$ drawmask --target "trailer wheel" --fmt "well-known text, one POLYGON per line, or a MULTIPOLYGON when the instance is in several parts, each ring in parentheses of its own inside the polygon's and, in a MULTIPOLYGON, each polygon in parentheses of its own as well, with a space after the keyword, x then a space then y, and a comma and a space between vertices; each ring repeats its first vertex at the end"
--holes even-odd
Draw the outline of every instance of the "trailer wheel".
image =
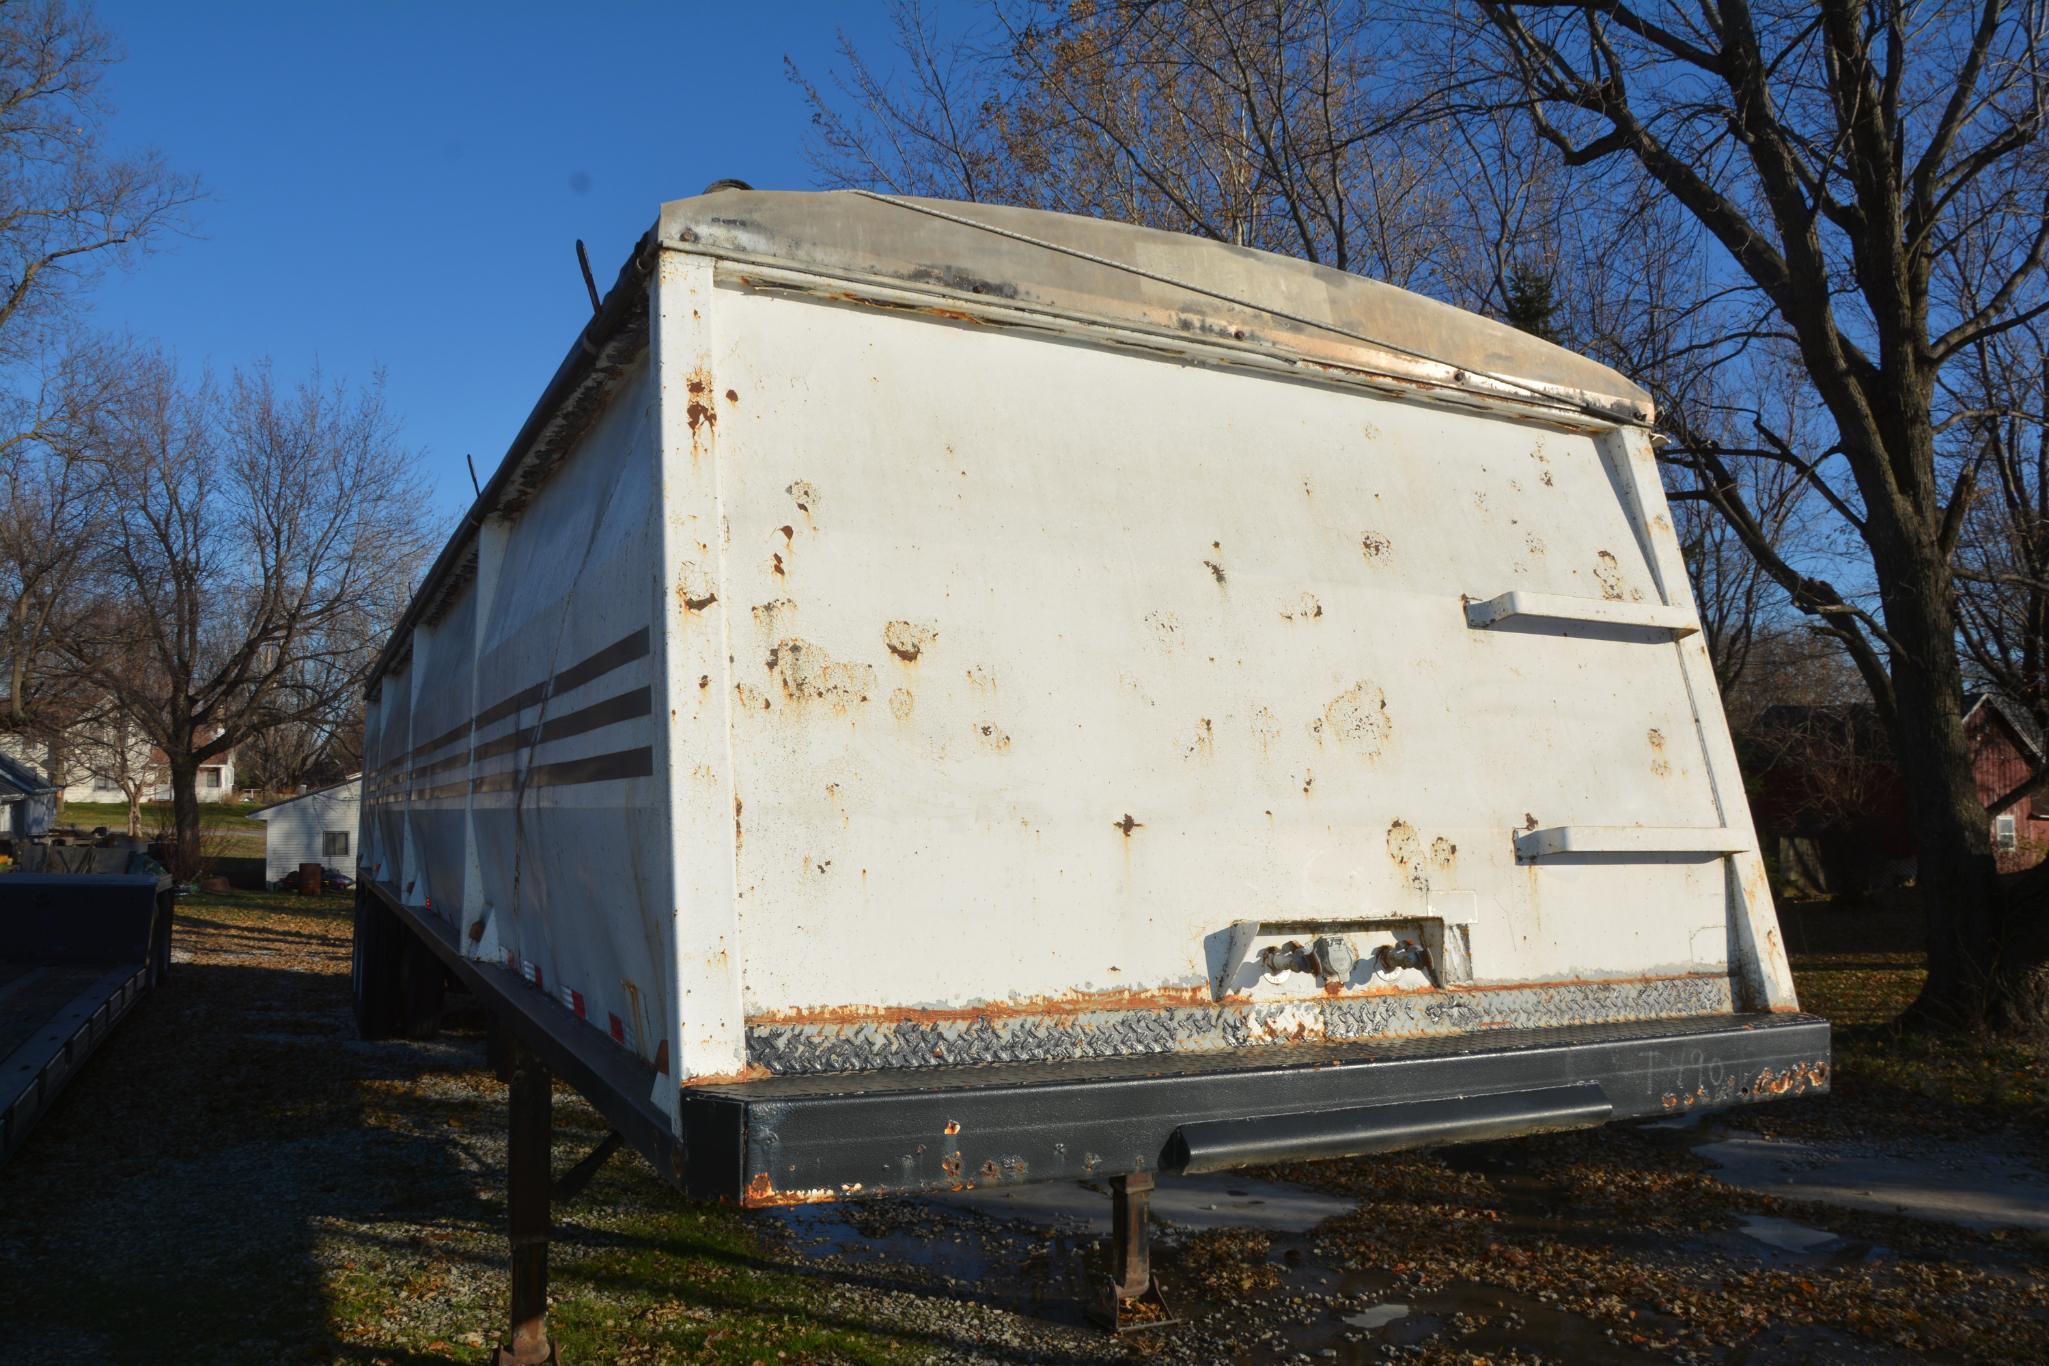
POLYGON ((416 1040, 432 1039, 438 1035, 445 1006, 447 978, 445 970, 436 954, 415 935, 406 934, 399 961, 400 1027, 405 1038, 416 1040))
POLYGON ((391 910, 367 894, 359 893, 356 900, 352 960, 352 986, 353 1006, 358 1036, 368 1041, 395 1038, 402 1032, 403 1008, 402 966, 408 933, 391 910))

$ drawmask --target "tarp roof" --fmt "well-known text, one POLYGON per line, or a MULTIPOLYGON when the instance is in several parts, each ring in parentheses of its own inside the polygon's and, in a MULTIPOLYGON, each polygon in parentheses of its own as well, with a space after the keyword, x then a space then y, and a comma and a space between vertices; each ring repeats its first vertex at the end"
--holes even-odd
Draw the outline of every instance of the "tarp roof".
POLYGON ((1369 278, 1293 258, 1178 233, 1040 210, 845 191, 793 192, 728 189, 663 204, 656 234, 664 246, 961 293, 1066 314, 1168 329, 1191 338, 1247 342, 1315 360, 1371 368, 1387 355, 1427 360, 1476 376, 1527 385, 1553 400, 1579 398, 1610 420, 1649 422, 1652 406, 1645 391, 1606 366, 1507 325, 1369 278))

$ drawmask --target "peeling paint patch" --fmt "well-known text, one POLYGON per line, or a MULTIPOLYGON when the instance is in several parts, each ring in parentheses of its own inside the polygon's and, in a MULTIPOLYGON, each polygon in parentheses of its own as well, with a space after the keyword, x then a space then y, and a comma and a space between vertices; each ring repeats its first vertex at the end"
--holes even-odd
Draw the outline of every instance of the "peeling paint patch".
POLYGON ((868 700, 874 689, 874 667, 864 662, 835 660, 821 647, 798 638, 785 638, 776 644, 774 656, 786 695, 799 702, 819 702, 841 713, 868 700))
POLYGON ((1184 751, 1187 758, 1211 758, 1214 753, 1214 731, 1212 721, 1207 717, 1197 719, 1192 738, 1184 751))
POLYGON ((763 693, 749 684, 743 682, 735 685, 735 691, 741 707, 745 710, 768 710, 772 707, 769 698, 763 693))
POLYGON ((686 388, 690 397, 686 405, 685 417, 692 436, 693 451, 695 451, 701 428, 708 431, 716 425, 717 413, 708 400, 714 388, 710 372, 700 369, 691 373, 686 379, 686 388))
POLYGON ((1666 738, 1660 729, 1652 728, 1647 732, 1647 739, 1652 752, 1651 771, 1655 776, 1664 777, 1671 773, 1671 764, 1665 753, 1666 738))
POLYGON ((938 633, 931 628, 904 620, 893 620, 886 625, 883 632, 884 643, 889 652, 905 662, 915 662, 936 639, 938 633))
POLYGON ((1361 549, 1365 559, 1370 562, 1380 560, 1392 551, 1392 541, 1382 533, 1368 530, 1361 535, 1361 549))
POLYGON ((681 567, 676 591, 678 599, 686 612, 703 610, 718 601, 711 573, 695 561, 686 561, 681 567))
POLYGON ((819 505, 820 500, 816 488, 807 481, 797 480, 786 487, 785 493, 791 497, 798 511, 809 516, 819 505))
POLYGON ((1323 717, 1311 727, 1319 736, 1327 735, 1343 746, 1358 751, 1364 758, 1373 759, 1380 754, 1391 734, 1392 726, 1383 690, 1372 682, 1362 680, 1329 702, 1323 717))
POLYGON ((1596 566, 1594 573, 1604 599, 1611 601, 1622 601, 1626 599, 1626 593, 1617 558, 1605 549, 1596 553, 1596 566))
POLYGON ((912 716, 914 708, 914 697, 907 689, 897 688, 890 693, 888 703, 892 716, 899 721, 906 721, 912 716))
POLYGON ((1406 820, 1396 819, 1388 829, 1386 839, 1389 856, 1403 871, 1405 879, 1413 890, 1427 893, 1430 885, 1428 873, 1424 861, 1424 850, 1420 835, 1406 820))
POLYGON ((977 723, 975 729, 980 742, 992 751, 1000 753, 1009 750, 1012 740, 1001 727, 989 722, 977 723))
POLYGON ((1457 851, 1457 846, 1445 836, 1438 836, 1432 842, 1430 848, 1431 861, 1434 866, 1448 872, 1454 869, 1457 851))
POLYGON ((1275 712, 1263 705, 1256 705, 1251 711, 1249 726, 1255 742, 1263 753, 1269 753, 1281 734, 1281 727, 1275 712))
POLYGON ((1313 593, 1303 592, 1296 602, 1284 605, 1279 612, 1282 619, 1288 621, 1306 621, 1323 617, 1323 608, 1318 598, 1313 593))
POLYGON ((798 604, 787 598, 777 598, 751 608, 751 613, 758 628, 768 634, 777 634, 787 626, 789 618, 794 615, 798 604))

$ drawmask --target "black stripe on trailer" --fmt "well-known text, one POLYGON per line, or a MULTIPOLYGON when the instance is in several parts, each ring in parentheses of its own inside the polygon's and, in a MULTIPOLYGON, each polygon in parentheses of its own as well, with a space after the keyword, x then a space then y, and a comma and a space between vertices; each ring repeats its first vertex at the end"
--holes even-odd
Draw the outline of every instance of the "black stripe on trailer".
POLYGON ((507 791, 515 789, 575 785, 597 782, 649 777, 654 771, 652 747, 643 747, 580 759, 537 765, 523 771, 510 770, 473 779, 469 789, 476 793, 507 791))

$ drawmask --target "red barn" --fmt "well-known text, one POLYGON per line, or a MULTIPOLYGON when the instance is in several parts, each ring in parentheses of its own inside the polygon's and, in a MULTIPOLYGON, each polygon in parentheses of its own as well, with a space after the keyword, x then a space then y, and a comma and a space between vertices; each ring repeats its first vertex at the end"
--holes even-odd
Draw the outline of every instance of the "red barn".
MULTIPOLYGON (((1776 852, 1782 881, 1847 892, 1913 876, 1915 849, 1904 780, 1872 705, 1862 703, 1821 706, 1775 706, 1766 709, 1740 739, 1754 816, 1766 848, 1776 852)), ((2031 792, 2047 758, 2043 738, 2024 709, 1993 695, 1967 694, 1965 725, 1980 796, 1989 810, 1992 842, 2002 872, 2032 867, 2049 855, 2049 794, 2031 792)))
POLYGON ((1986 805, 1993 821, 1992 840, 2001 871, 2012 871, 2035 866, 2049 853, 2049 793, 2032 791, 2045 761, 2042 735, 2024 710, 2000 698, 1983 693, 1968 695, 1965 723, 1980 798, 1986 805))

